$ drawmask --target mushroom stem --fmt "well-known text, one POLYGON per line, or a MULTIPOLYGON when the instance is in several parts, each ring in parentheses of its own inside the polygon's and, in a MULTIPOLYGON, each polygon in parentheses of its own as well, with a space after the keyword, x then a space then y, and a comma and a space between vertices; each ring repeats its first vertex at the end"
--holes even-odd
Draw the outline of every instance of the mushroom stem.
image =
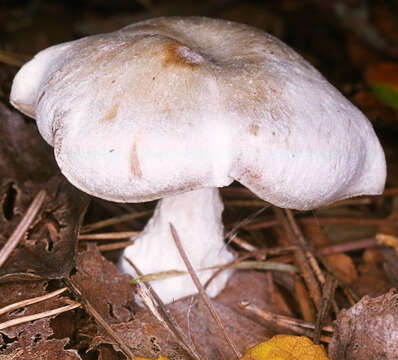
MULTIPOLYGON (((131 259, 144 274, 172 270, 185 270, 185 266, 180 256, 170 232, 169 223, 173 223, 181 237, 182 245, 202 284, 208 280, 215 270, 199 270, 216 265, 228 263, 234 259, 234 254, 228 250, 223 240, 223 229, 222 218, 223 204, 217 188, 205 188, 162 199, 158 203, 153 216, 139 236, 135 238, 135 243, 125 249, 120 262, 120 267, 123 272, 136 275, 123 257, 131 259)), ((188 275, 151 281, 151 285, 164 302, 168 303, 176 299, 196 293, 197 289, 188 275)), ((231 273, 231 269, 220 273, 207 287, 207 294, 212 297, 217 295, 224 287, 231 273)))

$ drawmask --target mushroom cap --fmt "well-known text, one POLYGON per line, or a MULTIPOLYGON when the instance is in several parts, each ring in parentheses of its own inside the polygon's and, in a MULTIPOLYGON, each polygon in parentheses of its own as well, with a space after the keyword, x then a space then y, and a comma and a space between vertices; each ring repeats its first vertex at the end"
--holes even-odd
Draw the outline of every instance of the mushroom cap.
POLYGON ((274 37, 257 29, 233 22, 199 17, 173 17, 153 19, 128 26, 118 31, 89 37, 48 48, 38 54, 19 71, 14 80, 11 95, 12 104, 26 114, 36 118, 40 133, 54 148, 56 159, 64 175, 77 187, 90 194, 113 201, 135 202, 152 200, 200 188, 226 186, 236 179, 263 199, 281 207, 308 209, 351 196, 380 193, 384 186, 386 174, 384 154, 371 125, 364 115, 346 99, 298 54, 274 37))

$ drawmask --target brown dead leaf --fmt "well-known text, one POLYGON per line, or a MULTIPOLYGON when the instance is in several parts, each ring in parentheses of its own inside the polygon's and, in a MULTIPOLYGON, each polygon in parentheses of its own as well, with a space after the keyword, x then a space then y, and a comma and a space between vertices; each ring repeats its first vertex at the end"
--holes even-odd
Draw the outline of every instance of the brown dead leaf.
MULTIPOLYGON (((101 345, 101 347, 97 349, 98 355, 98 360, 124 360, 125 358, 122 354, 117 352, 109 345, 101 345)), ((136 360, 138 359, 133 359, 136 360)))
MULTIPOLYGON (((135 355, 148 358, 156 358, 161 354, 172 360, 183 360, 191 358, 178 344, 174 337, 149 313, 141 310, 136 316, 134 320, 128 323, 117 324, 112 326, 113 330, 127 343, 135 355)), ((201 303, 197 296, 192 299, 187 299, 178 301, 169 307, 186 334, 191 337, 200 354, 205 353, 209 360, 229 360, 234 356, 231 349, 205 307, 201 303)), ((239 349, 243 350, 254 343, 261 341, 267 330, 253 321, 239 315, 231 309, 223 305, 213 302, 214 306, 229 334, 239 349)), ((94 338, 91 348, 95 348, 104 342, 114 345, 107 336, 102 335, 94 338)))
POLYGON ((41 209, 26 236, 0 269, 0 281, 37 278, 59 278, 68 275, 74 264, 74 256, 77 243, 77 233, 80 223, 88 202, 88 198, 69 184, 59 172, 53 158, 52 149, 41 139, 33 122, 25 121, 18 113, 9 111, 4 105, 0 104, 0 136, 2 140, 0 144, 0 248, 4 244, 19 222, 35 194, 42 189, 46 190, 47 196, 41 209))
MULTIPOLYGON (((270 287, 269 280, 264 272, 248 271, 236 271, 229 282, 227 288, 218 296, 212 302, 229 334, 242 353, 248 348, 262 341, 266 337, 274 335, 274 330, 267 328, 267 323, 260 324, 258 319, 238 307, 239 302, 244 299, 256 299, 262 306, 270 311, 291 315, 289 310, 278 290, 273 288, 274 295, 269 291, 270 287), (270 298, 266 297, 269 292, 270 298)), ((209 360, 220 360, 233 358, 234 354, 225 340, 223 335, 198 297, 192 296, 178 301, 168 306, 176 318, 185 333, 192 339, 200 354, 205 353, 209 360)), ((188 355, 180 348, 175 339, 151 314, 144 309, 140 309, 132 322, 112 325, 113 330, 127 343, 136 355, 146 358, 157 358, 160 354, 172 360, 188 359, 188 355)), ((94 339, 91 345, 92 350, 104 344, 112 344, 117 348, 105 334, 101 334, 94 339)))
MULTIPOLYGON (((0 284, 0 292, 2 295, 0 298, 0 308, 20 301, 44 295, 46 292, 46 283, 42 281, 37 281, 33 282, 17 282, 0 284)), ((9 338, 18 338, 19 344, 30 345, 36 342, 40 339, 46 339, 53 334, 50 324, 50 317, 32 322, 11 327, 0 331, 0 333, 4 334, 9 338)), ((0 316, 0 323, 23 316, 27 316, 56 308, 65 305, 65 301, 61 297, 57 296, 42 302, 26 306, 20 308, 0 316)))
MULTIPOLYGON (((220 295, 215 298, 218 302, 232 309, 238 313, 257 322, 260 320, 257 317, 249 313, 238 305, 243 300, 251 302, 255 301, 257 306, 267 311, 277 314, 294 317, 294 314, 291 310, 284 297, 275 284, 273 280, 273 276, 271 272, 250 271, 236 271, 230 280, 227 287, 222 291, 220 295)), ((263 336, 272 336, 272 331, 269 332, 263 336)), ((264 322, 265 327, 270 325, 264 322)), ((276 331, 282 329, 271 329, 276 331)))
MULTIPOLYGON (((6 355, 10 359, 27 359, 46 358, 42 353, 56 354, 61 359, 78 359, 72 353, 67 352, 61 356, 61 349, 69 340, 65 339, 60 343, 56 344, 47 340, 55 334, 51 326, 51 319, 55 317, 52 316, 25 323, 7 328, 0 331, 0 338, 3 344, 0 348, 0 359, 6 355), (5 339, 2 338, 5 334, 5 339)), ((42 281, 34 282, 17 282, 0 284, 0 308, 21 301, 40 296, 46 294, 47 283, 42 281)), ((11 311, 0 316, 0 323, 24 316, 27 316, 54 309, 67 305, 69 298, 58 296, 40 302, 22 307, 11 311)), ((66 337, 72 337, 72 331, 66 337)), ((53 357, 53 359, 58 359, 58 357, 53 357)))
POLYGON ((359 271, 359 275, 358 279, 351 284, 352 288, 361 296, 367 295, 372 296, 377 296, 386 293, 392 286, 383 268, 384 260, 380 250, 376 249, 370 249, 365 251, 362 257, 362 262, 358 269, 359 271))
POLYGON ((126 275, 121 275, 114 264, 105 259, 93 244, 88 250, 78 254, 76 261, 76 268, 77 272, 71 277, 73 281, 78 287, 82 294, 83 298, 89 301, 107 322, 111 324, 130 321, 133 317, 136 307, 134 300, 134 289, 130 282, 130 277, 126 275))
POLYGON ((67 339, 59 340, 53 339, 51 340, 41 341, 35 345, 24 347, 25 348, 15 347, 11 348, 1 354, 0 355, 0 360, 30 360, 34 359, 47 360, 82 360, 76 350, 68 350, 64 349, 64 348, 68 341, 67 339))
MULTIPOLYGON (((358 275, 354 264, 350 256, 342 253, 341 254, 327 255, 326 258, 335 271, 339 278, 344 284, 348 284, 352 282, 357 279, 358 275)), ((320 226, 316 225, 303 225, 302 228, 305 235, 316 247, 320 247, 330 245, 330 242, 327 236, 322 230, 320 226)))
POLYGON ((332 360, 353 360, 389 359, 393 360, 398 358, 398 344, 396 340, 396 335, 398 331, 398 295, 395 290, 391 290, 386 294, 373 299, 368 296, 363 297, 356 305, 347 310, 342 310, 338 316, 333 337, 329 347, 329 355, 332 360))
MULTIPOLYGON (((398 288, 398 256, 396 248, 388 246, 380 249, 380 252, 383 257, 384 261, 383 266, 385 272, 390 282, 392 287, 398 288)), ((394 239, 398 232, 398 226, 390 225, 384 225, 378 227, 378 233, 385 235, 392 235, 394 239)), ((388 217, 388 218, 392 220, 398 225, 398 198, 395 197, 392 202, 392 208, 391 212, 388 217)))

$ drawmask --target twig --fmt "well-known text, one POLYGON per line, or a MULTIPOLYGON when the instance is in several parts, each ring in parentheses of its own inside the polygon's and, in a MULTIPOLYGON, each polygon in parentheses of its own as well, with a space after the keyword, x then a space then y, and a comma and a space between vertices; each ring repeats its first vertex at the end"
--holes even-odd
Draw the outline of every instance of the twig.
MULTIPOLYGON (((365 218, 343 217, 299 217, 295 220, 300 224, 304 224, 335 225, 341 225, 364 226, 369 226, 392 225, 396 225, 396 221, 394 219, 386 218, 365 218)), ((258 230, 266 228, 273 227, 280 225, 279 220, 266 220, 268 221, 263 221, 244 226, 244 230, 258 230)))
POLYGON ((105 233, 85 234, 79 234, 77 238, 81 241, 86 240, 114 240, 125 239, 130 238, 139 234, 139 232, 135 231, 129 231, 125 232, 109 232, 105 233))
POLYGON ((233 225, 230 231, 229 231, 225 234, 224 239, 226 239, 230 241, 234 241, 232 240, 237 234, 239 229, 253 222, 253 220, 257 217, 269 207, 268 205, 264 206, 258 210, 241 220, 233 225))
POLYGON ((102 252, 118 250, 125 248, 135 243, 132 241, 124 241, 122 242, 112 243, 108 244, 100 245, 97 247, 100 252, 102 252))
POLYGON ((317 316, 313 337, 313 341, 315 344, 319 344, 322 328, 322 326, 328 313, 331 304, 334 299, 334 295, 337 285, 337 280, 332 275, 328 275, 325 283, 322 290, 322 299, 317 316))
POLYGON ((69 289, 79 300, 81 304, 84 308, 95 320, 99 326, 103 328, 108 335, 116 342, 120 349, 129 360, 134 360, 134 355, 128 346, 124 341, 111 327, 95 309, 88 300, 84 298, 78 287, 73 280, 69 279, 64 279, 65 284, 69 289))
POLYGON ((311 266, 308 261, 305 251, 295 236, 287 219, 282 209, 276 207, 272 207, 278 220, 283 226, 287 235, 290 244, 299 245, 296 250, 294 254, 296 264, 299 268, 302 276, 310 292, 310 295, 313 300, 316 307, 318 307, 320 303, 321 299, 321 293, 320 289, 319 284, 314 274, 311 266))
MULTIPOLYGON (((342 253, 381 246, 389 246, 385 243, 383 243, 375 238, 367 238, 365 239, 355 240, 344 243, 341 243, 333 245, 329 245, 314 249, 314 254, 317 256, 326 255, 324 256, 342 253)), ((251 257, 255 257, 259 260, 263 260, 268 256, 273 256, 291 252, 297 250, 297 245, 289 245, 287 246, 283 246, 270 248, 266 248, 254 250, 251 251, 247 248, 248 253, 239 258, 241 260, 251 257)), ((103 252, 123 249, 133 244, 133 241, 122 241, 108 244, 98 245, 99 251, 103 252)), ((285 263, 293 261, 293 258, 286 257, 285 263)))
POLYGON ((298 303, 301 315, 304 320, 312 322, 317 318, 315 316, 314 305, 310 298, 308 291, 303 282, 300 276, 294 276, 294 289, 295 297, 298 303))
POLYGON ((302 247, 305 254, 320 284, 324 284, 326 280, 315 257, 312 252, 308 250, 308 244, 296 222, 291 210, 285 208, 285 212, 288 221, 293 233, 301 247, 302 247))
MULTIPOLYGON (((260 318, 270 323, 293 331, 299 334, 311 337, 313 332, 312 330, 315 329, 315 324, 313 323, 280 315, 265 311, 261 309, 255 305, 247 301, 241 301, 239 305, 242 308, 251 312, 256 315, 260 318)), ((333 328, 330 326, 326 326, 321 329, 325 332, 333 333, 333 328)), ((324 342, 329 343, 332 339, 328 336, 323 336, 322 334, 321 339, 324 342)))
MULTIPOLYGON (((250 252, 254 252, 259 250, 257 247, 249 243, 241 238, 237 236, 231 236, 229 239, 229 240, 243 249, 250 252)), ((264 256, 263 256, 264 258, 266 257, 264 256)))
MULTIPOLYGON (((317 253, 316 252, 318 259, 329 273, 334 276, 335 280, 336 278, 338 282, 338 284, 341 288, 346 296, 348 301, 352 307, 357 301, 358 303, 359 299, 359 298, 355 291, 346 284, 341 277, 341 275, 337 272, 335 268, 329 261, 326 256, 321 255, 317 253)), ((337 305, 334 301, 333 305, 336 310, 337 310, 337 305)), ((338 311, 335 312, 338 313, 338 311)))
POLYGON ((0 267, 4 264, 12 252, 16 247, 23 236, 28 229, 41 207, 43 203, 46 196, 46 192, 41 189, 35 197, 28 208, 17 226, 3 247, 0 251, 0 267))
MULTIPOLYGON (((207 270, 222 269, 220 270, 230 269, 253 270, 259 270, 278 271, 283 272, 296 273, 299 271, 297 267, 293 265, 270 261, 239 261, 221 265, 215 265, 208 267, 202 268, 195 270, 198 272, 207 270)), ((141 282, 145 282, 157 280, 161 280, 176 277, 183 276, 189 273, 185 271, 177 270, 167 270, 159 272, 150 273, 134 278, 131 283, 135 284, 141 282)), ((207 283, 204 287, 206 288, 207 283)), ((126 259, 128 261, 132 261, 126 259)))
POLYGON ((0 330, 4 330, 4 329, 24 323, 44 318, 56 315, 76 308, 81 306, 80 303, 74 302, 75 303, 55 309, 27 316, 25 316, 14 319, 1 323, 0 324, 0 330))
POLYGON ((178 250, 183 261, 201 297, 208 309, 213 318, 221 330, 226 340, 231 347, 237 358, 240 359, 242 355, 240 353, 236 346, 228 334, 220 318, 211 303, 206 293, 195 272, 182 246, 175 228, 171 222, 170 225, 170 230, 178 250))
MULTIPOLYGON (((192 358, 200 360, 201 358, 197 352, 193 343, 185 335, 171 311, 166 306, 150 284, 148 283, 145 285, 138 283, 139 294, 144 302, 152 313, 177 340, 180 345, 192 358), (158 308, 154 305, 156 301, 158 308)), ((125 257, 125 259, 134 270, 139 277, 146 277, 129 258, 125 257)))
MULTIPOLYGON (((248 189, 243 187, 233 187, 229 186, 231 187, 226 187, 221 189, 222 195, 229 196, 234 198, 241 197, 239 198, 245 197, 256 198, 258 197, 248 189)), ((327 205, 322 207, 329 207, 342 206, 356 204, 368 204, 372 197, 364 196, 359 197, 347 199, 338 201, 327 205)), ((383 194, 379 195, 381 197, 398 196, 398 187, 391 187, 384 190, 383 194)))
POLYGON ((83 226, 80 230, 81 234, 90 232, 94 230, 97 230, 101 228, 132 220, 150 215, 153 213, 153 210, 147 210, 149 211, 144 211, 130 214, 126 214, 119 216, 107 219, 97 222, 83 226))
POLYGON ((12 311, 21 307, 26 306, 40 302, 49 299, 58 295, 62 293, 68 289, 65 287, 60 289, 46 294, 38 297, 32 298, 14 303, 6 306, 2 308, 0 308, 0 315, 4 314, 10 311, 12 311))
POLYGON ((328 245, 314 250, 315 255, 321 255, 326 256, 338 253, 342 253, 364 249, 375 247, 380 245, 376 238, 368 238, 364 239, 356 240, 332 245, 328 245))

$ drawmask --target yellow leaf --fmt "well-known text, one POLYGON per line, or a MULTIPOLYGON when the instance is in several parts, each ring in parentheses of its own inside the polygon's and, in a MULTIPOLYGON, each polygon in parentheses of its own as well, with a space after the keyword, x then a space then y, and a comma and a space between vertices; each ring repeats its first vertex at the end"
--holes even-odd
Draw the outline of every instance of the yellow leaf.
POLYGON ((329 360, 322 345, 316 345, 308 338, 304 336, 282 335, 276 335, 268 341, 257 345, 250 349, 241 360, 329 360))
MULTIPOLYGON (((135 357, 134 360, 154 360, 154 359, 145 358, 139 357, 135 357)), ((168 358, 161 355, 155 360, 169 360, 168 359, 168 358)))

